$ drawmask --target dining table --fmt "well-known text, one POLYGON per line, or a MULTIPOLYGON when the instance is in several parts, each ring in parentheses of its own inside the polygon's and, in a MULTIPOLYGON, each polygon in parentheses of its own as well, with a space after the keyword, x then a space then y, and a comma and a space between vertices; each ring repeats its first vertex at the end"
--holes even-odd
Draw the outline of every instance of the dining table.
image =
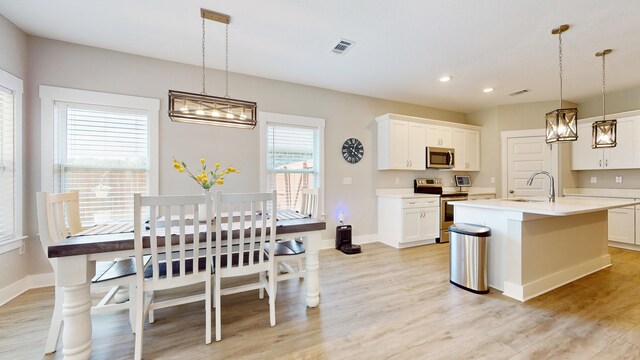
MULTIPOLYGON (((65 360, 90 359, 92 344, 91 300, 90 285, 95 273, 95 261, 110 261, 116 258, 126 258, 134 255, 134 236, 132 223, 127 230, 126 225, 115 226, 105 232, 104 227, 97 231, 90 229, 77 236, 71 236, 48 248, 48 257, 57 260, 56 283, 63 288, 63 355, 65 360)), ((321 241, 321 231, 327 228, 324 220, 297 216, 291 211, 277 211, 276 235, 291 238, 301 238, 304 245, 306 257, 305 267, 306 305, 313 308, 319 305, 320 284, 319 277, 320 264, 318 255, 321 241)), ((223 238, 228 237, 227 230, 220 233, 223 238)), ((234 239, 240 229, 232 230, 234 239)), ((214 230, 212 234, 215 243, 216 235, 214 230)), ((245 229, 246 237, 251 229, 245 229)))

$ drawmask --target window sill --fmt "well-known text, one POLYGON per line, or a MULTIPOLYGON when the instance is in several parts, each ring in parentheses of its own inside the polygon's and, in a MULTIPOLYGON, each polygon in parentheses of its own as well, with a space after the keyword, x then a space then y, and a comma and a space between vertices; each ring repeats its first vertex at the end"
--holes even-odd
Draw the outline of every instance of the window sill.
POLYGON ((12 239, 4 240, 0 242, 0 255, 14 250, 16 249, 20 249, 20 255, 24 254, 24 239, 28 238, 26 236, 23 236, 12 239))

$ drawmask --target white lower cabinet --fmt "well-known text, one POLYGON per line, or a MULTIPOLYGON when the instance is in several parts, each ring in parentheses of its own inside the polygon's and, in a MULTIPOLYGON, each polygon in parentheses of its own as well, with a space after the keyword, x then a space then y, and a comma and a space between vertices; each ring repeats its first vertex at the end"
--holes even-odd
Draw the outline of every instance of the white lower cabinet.
POLYGON ((636 209, 633 207, 612 209, 608 211, 608 233, 609 241, 613 241, 630 244, 635 244, 637 239, 640 243, 640 238, 636 238, 636 209))
POLYGON ((439 235, 440 216, 439 207, 439 196, 427 197, 416 197, 408 196, 406 197, 378 196, 378 234, 381 242, 394 247, 399 248, 435 243, 439 235))

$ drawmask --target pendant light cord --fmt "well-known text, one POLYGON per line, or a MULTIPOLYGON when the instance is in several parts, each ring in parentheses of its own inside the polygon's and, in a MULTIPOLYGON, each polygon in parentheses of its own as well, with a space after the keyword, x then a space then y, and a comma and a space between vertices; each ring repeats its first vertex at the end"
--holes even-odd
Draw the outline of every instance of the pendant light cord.
POLYGON ((562 82, 562 31, 560 31, 558 35, 559 35, 559 69, 560 89, 560 104, 559 109, 562 109, 563 105, 562 104, 562 95, 563 91, 562 82))
POLYGON ((605 58, 606 56, 603 50, 602 61, 602 99, 603 119, 604 122, 605 118, 605 113, 606 115, 605 108, 605 58))
POLYGON ((229 33, 228 28, 229 30, 228 23, 225 28, 225 42, 226 40, 225 49, 225 78, 226 82, 225 93, 225 98, 229 98, 228 83, 229 83, 228 78, 228 66, 229 40, 229 33))
POLYGON ((205 19, 203 16, 202 21, 202 92, 200 92, 204 95, 206 95, 205 84, 205 19))

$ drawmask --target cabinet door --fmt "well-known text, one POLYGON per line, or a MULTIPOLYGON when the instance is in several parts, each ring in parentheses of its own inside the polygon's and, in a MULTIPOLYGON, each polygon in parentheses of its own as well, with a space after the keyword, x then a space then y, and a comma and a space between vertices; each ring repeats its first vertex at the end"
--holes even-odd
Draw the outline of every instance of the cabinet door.
POLYGON ((465 139, 465 129, 453 129, 452 134, 452 146, 455 150, 454 161, 454 171, 462 171, 466 170, 467 166, 466 152, 465 139))
POLYGON ((452 139, 453 129, 449 127, 440 126, 436 125, 427 125, 427 146, 440 147, 453 147, 453 141, 452 139))
POLYGON ((409 123, 408 136, 408 152, 409 168, 413 170, 426 170, 426 127, 424 124, 414 123, 409 123))
POLYGON ((429 207, 421 209, 423 213, 420 225, 420 236, 421 240, 428 239, 434 239, 440 237, 439 229, 440 225, 439 209, 438 207, 429 207))
POLYGON ((389 127, 390 134, 389 141, 389 152, 390 168, 395 169, 404 169, 408 168, 409 162, 409 145, 408 141, 409 131, 409 123, 403 121, 391 120, 389 127))
POLYGON ((638 123, 640 116, 628 118, 618 119, 617 128, 617 143, 616 147, 603 149, 604 154, 603 163, 603 168, 608 169, 621 169, 640 168, 639 160, 638 147, 636 143, 638 140, 638 128, 640 127, 638 123))
POLYGON ((403 209, 403 220, 402 237, 401 242, 409 242, 416 241, 420 240, 420 229, 421 215, 422 213, 420 208, 412 208, 408 209, 403 209))
POLYGON ((591 123, 578 123, 578 139, 572 143, 572 170, 584 170, 603 169, 603 153, 602 149, 592 149, 591 145, 592 141, 591 132, 591 123))
POLYGON ((465 154, 466 168, 467 171, 480 171, 480 132, 473 130, 466 130, 464 133, 465 154))
POLYGON ((608 211, 608 230, 609 240, 619 242, 633 244, 635 243, 635 210, 632 206, 631 208, 622 208, 612 209, 608 211))

